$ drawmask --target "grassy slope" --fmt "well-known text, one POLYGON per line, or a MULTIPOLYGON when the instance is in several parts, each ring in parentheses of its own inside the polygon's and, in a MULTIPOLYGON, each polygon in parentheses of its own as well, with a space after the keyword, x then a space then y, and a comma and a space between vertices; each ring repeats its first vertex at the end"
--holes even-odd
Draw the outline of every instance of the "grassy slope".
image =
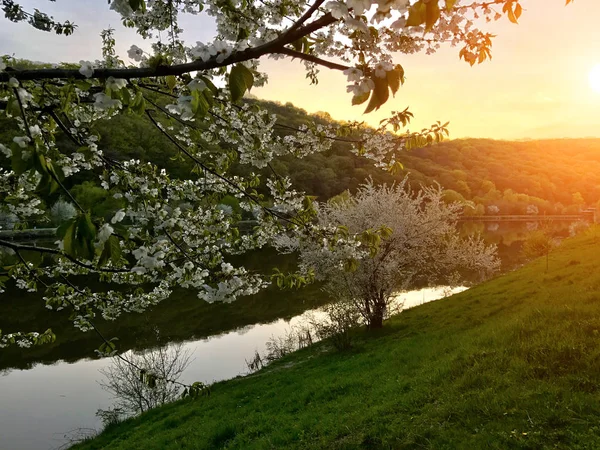
POLYGON ((106 430, 100 437, 77 448, 160 449, 190 448, 293 449, 323 448, 332 449, 370 449, 425 448, 439 449, 528 448, 600 448, 600 230, 565 242, 551 257, 549 273, 544 273, 545 261, 539 261, 450 298, 414 308, 390 320, 378 335, 362 335, 355 351, 347 353, 328 352, 326 342, 284 358, 256 375, 216 384, 209 398, 170 405, 106 430))

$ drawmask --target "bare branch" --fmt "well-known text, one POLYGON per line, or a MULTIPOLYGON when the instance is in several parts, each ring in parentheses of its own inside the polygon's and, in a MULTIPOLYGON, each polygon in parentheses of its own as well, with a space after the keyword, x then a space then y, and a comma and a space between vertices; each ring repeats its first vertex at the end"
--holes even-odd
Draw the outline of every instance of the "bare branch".
POLYGON ((321 59, 313 55, 304 53, 284 47, 277 52, 278 53, 304 60, 326 67, 330 69, 338 70, 343 71, 348 69, 351 67, 321 59))
POLYGON ((103 268, 94 266, 83 262, 60 250, 44 247, 17 244, 3 240, 0 240, 0 246, 8 248, 17 252, 20 250, 30 251, 34 251, 42 253, 46 253, 64 257, 79 266, 93 271, 115 273, 126 273, 131 272, 127 269, 119 269, 103 268))

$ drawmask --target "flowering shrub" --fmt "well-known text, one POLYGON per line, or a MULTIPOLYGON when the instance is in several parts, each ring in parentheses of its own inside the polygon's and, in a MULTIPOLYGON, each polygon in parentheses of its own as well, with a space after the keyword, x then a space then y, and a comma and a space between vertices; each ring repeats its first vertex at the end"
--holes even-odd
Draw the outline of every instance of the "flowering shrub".
MULTIPOLYGON (((443 191, 439 186, 427 188, 414 192, 407 188, 406 177, 403 182, 391 187, 374 185, 370 182, 362 186, 355 195, 317 206, 317 221, 321 227, 331 230, 331 236, 314 243, 309 236, 302 238, 283 236, 278 239, 278 245, 283 250, 299 251, 302 270, 315 272, 316 278, 325 281, 325 290, 343 305, 351 304, 369 328, 379 328, 388 314, 395 293, 419 285, 458 285, 461 273, 478 274, 483 278, 499 268, 495 246, 486 246, 480 237, 461 238, 455 224, 462 207, 460 203, 447 204, 444 200, 443 191)), ((347 314, 348 307, 339 306, 334 312, 347 314)))

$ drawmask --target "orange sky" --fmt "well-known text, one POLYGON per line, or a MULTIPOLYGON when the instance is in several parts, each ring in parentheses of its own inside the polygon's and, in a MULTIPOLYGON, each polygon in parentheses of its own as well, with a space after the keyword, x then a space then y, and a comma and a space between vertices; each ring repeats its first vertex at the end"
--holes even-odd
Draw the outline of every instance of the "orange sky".
POLYGON ((363 120, 376 124, 394 110, 399 110, 409 106, 415 117, 412 128, 416 131, 436 121, 450 121, 451 137, 489 137, 505 139, 600 136, 600 95, 590 88, 587 75, 595 65, 600 64, 600 0, 578 0, 566 8, 564 0, 522 0, 525 10, 518 26, 505 19, 490 25, 490 30, 497 35, 493 48, 493 61, 473 67, 458 59, 458 48, 446 48, 433 55, 398 55, 395 61, 405 66, 407 82, 397 95, 376 113, 363 115, 364 105, 352 108, 350 94, 345 94, 345 77, 339 72, 323 71, 318 86, 310 86, 304 77, 303 66, 296 62, 268 61, 265 65, 270 73, 269 86, 253 91, 256 96, 272 100, 290 101, 310 112, 327 111, 336 119, 363 120))
MULTIPOLYGON (((310 112, 327 111, 335 118, 349 120, 365 120, 375 125, 392 111, 404 109, 407 105, 416 116, 411 129, 416 131, 436 121, 450 121, 451 138, 464 137, 488 137, 505 139, 600 136, 600 95, 590 88, 587 75, 600 61, 600 0, 577 0, 566 8, 563 0, 520 0, 525 9, 519 25, 513 25, 506 18, 488 28, 499 36, 494 40, 493 61, 472 67, 458 59, 458 48, 446 48, 433 55, 398 55, 396 61, 405 67, 407 78, 405 86, 378 112, 363 116, 364 105, 352 108, 350 95, 345 92, 346 78, 339 72, 322 70, 319 86, 309 86, 302 64, 283 60, 263 60, 263 67, 269 74, 269 85, 251 92, 259 97, 284 102, 290 101, 310 112)), ((71 19, 79 25, 76 35, 70 37, 58 36, 34 30, 26 24, 12 24, 0 18, 0 53, 35 60, 52 62, 100 59, 99 31, 111 25, 117 29, 117 48, 123 57, 132 43, 148 49, 148 44, 132 31, 123 28, 116 13, 109 11, 106 2, 91 2, 79 0, 62 0, 55 2, 44 0, 22 0, 23 5, 30 9, 38 7, 60 20, 71 19)), ((187 42, 209 41, 215 27, 205 19, 193 17, 182 22, 187 42)))

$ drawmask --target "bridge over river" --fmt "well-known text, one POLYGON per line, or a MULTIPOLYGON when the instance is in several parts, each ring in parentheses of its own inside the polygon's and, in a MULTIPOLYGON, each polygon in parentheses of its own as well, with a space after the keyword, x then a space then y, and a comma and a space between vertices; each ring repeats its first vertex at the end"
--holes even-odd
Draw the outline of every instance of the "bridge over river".
POLYGON ((549 222, 556 221, 567 222, 584 221, 594 223, 596 222, 596 210, 587 210, 577 214, 545 215, 478 215, 474 216, 462 215, 458 220, 462 222, 542 222, 549 222))
MULTIPOLYGON (((592 223, 596 223, 596 210, 591 208, 576 214, 548 215, 477 215, 473 216, 463 215, 458 218, 459 222, 561 222, 567 222, 584 221, 592 223)), ((42 228, 38 229, 14 230, 0 230, 0 240, 26 241, 47 240, 56 238, 56 228, 42 228)), ((242 233, 250 233, 254 227, 258 225, 258 222, 254 220, 243 220, 236 223, 242 233)))

